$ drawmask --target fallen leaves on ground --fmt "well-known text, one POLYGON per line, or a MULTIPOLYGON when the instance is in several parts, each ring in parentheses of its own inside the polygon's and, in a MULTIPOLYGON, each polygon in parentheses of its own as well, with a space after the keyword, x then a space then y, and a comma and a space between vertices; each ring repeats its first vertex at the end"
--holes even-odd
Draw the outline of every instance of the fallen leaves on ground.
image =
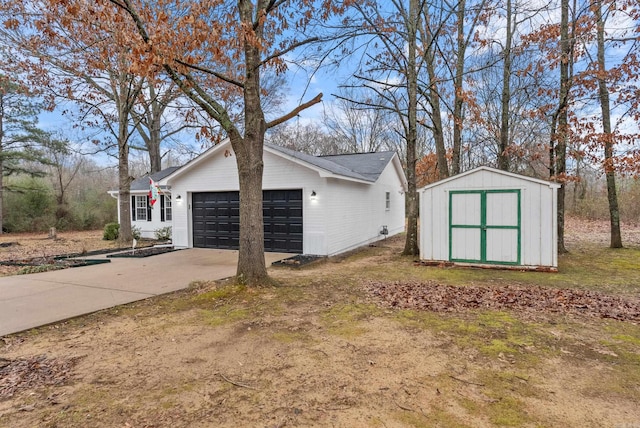
POLYGON ((71 378, 71 371, 79 359, 79 357, 63 359, 64 358, 49 358, 45 355, 39 355, 27 358, 22 358, 11 360, 0 358, 0 400, 6 399, 12 397, 17 391, 44 386, 61 385, 66 383, 71 378))
POLYGON ((640 301, 586 290, 559 289, 530 286, 525 287, 512 285, 502 286, 456 286, 444 285, 433 282, 387 282, 369 281, 364 284, 365 290, 384 304, 392 307, 440 312, 461 312, 469 309, 512 310, 535 312, 549 312, 579 314, 626 321, 640 321, 640 301))

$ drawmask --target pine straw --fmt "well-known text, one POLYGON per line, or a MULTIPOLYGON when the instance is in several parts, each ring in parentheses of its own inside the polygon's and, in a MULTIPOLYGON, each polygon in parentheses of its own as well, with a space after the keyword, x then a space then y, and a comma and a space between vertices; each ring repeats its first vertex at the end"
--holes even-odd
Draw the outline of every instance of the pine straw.
POLYGON ((512 310, 533 313, 541 312, 579 314, 593 317, 608 318, 624 321, 640 321, 640 301, 586 290, 558 289, 535 286, 457 286, 443 285, 432 281, 422 282, 390 282, 368 281, 364 285, 365 290, 382 304, 389 307, 440 312, 462 312, 472 309, 501 310, 512 310))

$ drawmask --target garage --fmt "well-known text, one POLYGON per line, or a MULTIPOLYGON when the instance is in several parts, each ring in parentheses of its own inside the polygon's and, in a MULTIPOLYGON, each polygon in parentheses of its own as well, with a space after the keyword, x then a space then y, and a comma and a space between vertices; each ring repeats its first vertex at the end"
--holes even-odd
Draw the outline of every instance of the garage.
MULTIPOLYGON (((239 243, 239 191, 226 191, 224 192, 202 192, 192 193, 193 246, 201 248, 232 249, 238 249, 239 243)), ((265 245, 265 251, 292 253, 303 253, 303 205, 301 189, 286 189, 284 190, 263 190, 264 241, 265 245)))
POLYGON ((557 270, 557 194, 558 184, 483 166, 420 188, 420 245, 421 259, 426 262, 464 264, 522 269, 557 270))

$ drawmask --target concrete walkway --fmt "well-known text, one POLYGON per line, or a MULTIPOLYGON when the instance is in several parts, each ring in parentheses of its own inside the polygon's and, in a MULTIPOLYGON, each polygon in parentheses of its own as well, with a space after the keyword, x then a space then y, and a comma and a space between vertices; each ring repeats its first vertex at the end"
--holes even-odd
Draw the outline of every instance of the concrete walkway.
MULTIPOLYGON (((110 263, 25 275, 0 277, 0 336, 6 335, 119 305, 186 288, 194 280, 215 280, 233 276, 236 272, 238 252, 229 250, 195 249, 187 249, 144 258, 112 258, 110 263)), ((288 257, 292 254, 265 253, 267 265, 288 257)))

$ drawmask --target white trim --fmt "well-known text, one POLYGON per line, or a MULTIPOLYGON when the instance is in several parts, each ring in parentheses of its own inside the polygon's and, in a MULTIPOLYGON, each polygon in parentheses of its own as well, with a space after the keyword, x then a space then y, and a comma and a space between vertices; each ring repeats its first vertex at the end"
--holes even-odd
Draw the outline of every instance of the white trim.
POLYGON ((418 189, 418 192, 423 192, 428 189, 439 186, 453 180, 455 180, 480 171, 486 171, 510 177, 528 181, 543 185, 557 189, 561 187, 560 184, 547 181, 526 176, 493 168, 485 166, 481 166, 470 170, 435 182, 418 189))

